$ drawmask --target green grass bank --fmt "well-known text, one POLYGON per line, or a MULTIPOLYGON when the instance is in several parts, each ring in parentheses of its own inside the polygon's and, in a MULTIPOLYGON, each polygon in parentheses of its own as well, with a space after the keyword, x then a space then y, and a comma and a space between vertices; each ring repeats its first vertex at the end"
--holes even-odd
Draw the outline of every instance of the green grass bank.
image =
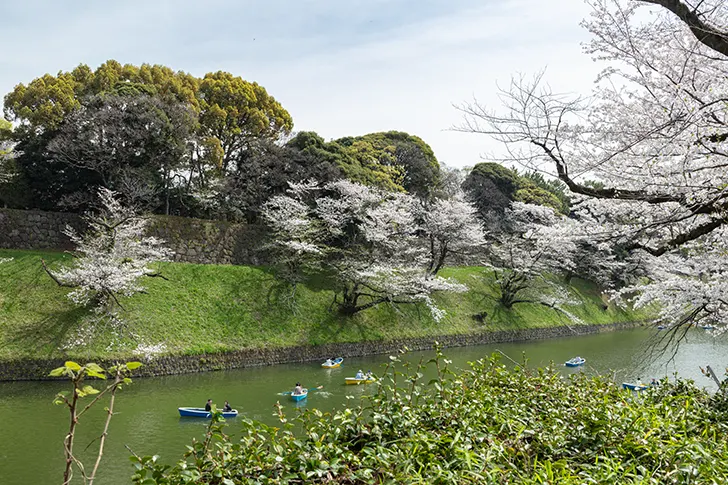
MULTIPOLYGON (((439 322, 434 321, 425 305, 378 306, 346 319, 331 310, 333 292, 313 286, 300 286, 292 297, 269 270, 259 267, 161 263, 162 272, 169 280, 151 278, 144 282, 148 293, 121 300, 125 309, 122 313, 126 326, 123 337, 118 338, 108 329, 91 340, 84 329, 92 317, 88 310, 74 306, 67 297, 68 289, 57 286, 43 271, 40 261, 43 257, 52 268, 71 261, 71 255, 55 252, 0 250, 0 258, 14 258, 0 267, 0 360, 70 357, 79 359, 128 357, 140 344, 147 346, 164 343, 165 353, 186 355, 217 353, 242 349, 273 348, 401 339, 568 325, 579 325, 558 312, 538 304, 523 304, 506 311, 492 297, 497 294, 491 280, 478 277, 484 268, 467 267, 449 268, 442 273, 471 287, 469 293, 437 295, 436 299, 448 315, 439 322), (472 315, 484 311, 488 314, 485 324, 474 320, 472 315)), ((640 321, 650 317, 647 313, 622 309, 605 302, 599 289, 589 282, 574 279, 567 288, 577 304, 566 308, 586 324, 605 324, 640 321)))

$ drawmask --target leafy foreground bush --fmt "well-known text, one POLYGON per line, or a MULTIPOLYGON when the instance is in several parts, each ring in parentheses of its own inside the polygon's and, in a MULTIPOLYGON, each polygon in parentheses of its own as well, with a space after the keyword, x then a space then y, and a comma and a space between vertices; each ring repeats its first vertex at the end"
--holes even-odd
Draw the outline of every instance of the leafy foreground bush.
POLYGON ((513 370, 500 363, 496 356, 474 363, 471 370, 454 373, 447 368, 448 361, 438 352, 437 358, 419 366, 404 364, 405 374, 389 365, 376 394, 357 407, 328 414, 313 409, 289 421, 278 408, 281 429, 244 419, 241 438, 227 437, 218 417, 212 419, 206 439, 192 444, 183 461, 173 467, 158 464, 155 457, 134 458, 137 469, 133 481, 138 484, 176 484, 381 483, 724 483, 728 474, 728 453, 725 405, 720 397, 712 397, 688 381, 667 382, 638 396, 622 390, 605 378, 577 374, 565 380, 554 368, 533 370, 522 366, 513 370), (436 366, 437 378, 424 383, 425 366, 436 366))

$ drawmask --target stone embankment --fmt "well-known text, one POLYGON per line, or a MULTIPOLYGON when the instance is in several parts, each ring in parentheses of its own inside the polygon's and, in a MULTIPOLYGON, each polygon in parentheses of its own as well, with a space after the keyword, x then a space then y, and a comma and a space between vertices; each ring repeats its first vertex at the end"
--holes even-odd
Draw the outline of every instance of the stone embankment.
MULTIPOLYGON (((174 251, 174 261, 181 262, 211 264, 266 265, 264 245, 266 235, 264 226, 241 224, 224 221, 208 220, 159 215, 150 217, 147 234, 165 240, 165 245, 174 251)), ((0 249, 55 250, 61 251, 73 249, 73 245, 64 231, 68 225, 80 231, 84 225, 79 214, 7 209, 0 209, 0 249)))
MULTIPOLYGON (((146 364, 134 373, 139 377, 202 372, 267 365, 323 360, 333 355, 347 357, 391 353, 396 353, 405 347, 411 351, 433 349, 435 340, 445 348, 508 342, 526 341, 591 334, 631 328, 638 324, 630 323, 617 323, 619 324, 566 326, 505 331, 498 331, 436 337, 426 337, 386 341, 373 341, 279 348, 256 348, 213 354, 183 355, 164 355, 148 359, 133 357, 127 360, 139 360, 146 364)), ((39 380, 48 379, 47 375, 50 370, 63 365, 63 359, 29 359, 9 362, 0 362, 0 381, 27 380, 39 380)), ((111 365, 102 360, 102 364, 111 365)))

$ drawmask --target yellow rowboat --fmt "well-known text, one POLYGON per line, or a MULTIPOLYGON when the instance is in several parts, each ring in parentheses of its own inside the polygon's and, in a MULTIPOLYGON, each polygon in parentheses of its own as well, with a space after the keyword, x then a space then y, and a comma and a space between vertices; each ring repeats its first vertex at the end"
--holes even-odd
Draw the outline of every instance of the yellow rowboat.
POLYGON ((366 384, 376 382, 376 380, 374 377, 371 376, 367 378, 367 377, 360 379, 355 378, 357 377, 346 377, 344 382, 348 385, 353 385, 366 384))
POLYGON ((323 363, 321 365, 322 368, 339 368, 344 360, 343 357, 339 357, 333 360, 329 359, 323 363))

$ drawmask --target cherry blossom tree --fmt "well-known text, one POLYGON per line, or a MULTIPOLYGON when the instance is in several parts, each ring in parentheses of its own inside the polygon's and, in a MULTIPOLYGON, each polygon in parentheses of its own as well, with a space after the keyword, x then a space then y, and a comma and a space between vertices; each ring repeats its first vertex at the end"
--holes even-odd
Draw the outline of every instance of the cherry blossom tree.
POLYGON ((122 307, 119 296, 131 296, 145 290, 139 281, 144 277, 165 277, 151 267, 152 263, 170 260, 171 250, 164 248, 161 241, 153 237, 145 236, 146 219, 137 215, 133 210, 122 205, 115 197, 115 193, 102 187, 98 192, 101 210, 96 214, 88 214, 85 218, 88 229, 82 234, 69 226, 65 232, 76 246, 74 253, 75 259, 72 265, 52 271, 43 260, 43 267, 51 278, 61 286, 72 288, 68 296, 77 305, 90 305, 96 314, 114 320, 118 318, 116 310, 122 307))
POLYGON ((720 0, 685 2, 678 0, 595 0, 591 2, 592 14, 582 25, 594 36, 584 49, 605 66, 590 97, 569 97, 550 90, 540 73, 532 79, 516 78, 500 93, 506 108, 496 112, 476 101, 460 106, 465 118, 460 130, 491 135, 508 147, 506 159, 560 178, 580 199, 577 213, 586 211, 593 215, 595 224, 601 224, 601 240, 616 243, 652 264, 648 285, 626 287, 619 293, 624 296, 639 291, 637 305, 660 304, 663 320, 677 327, 700 321, 728 323, 728 308, 723 302, 728 286, 725 276, 728 240, 725 236, 728 206, 728 84, 724 82, 728 74, 728 5, 720 0), (585 184, 587 178, 598 180, 598 184, 585 184))
POLYGON ((314 182, 292 184, 287 195, 273 197, 265 206, 263 214, 272 231, 279 256, 286 275, 298 281, 305 279, 306 272, 321 272, 331 276, 335 293, 334 303, 342 314, 351 315, 383 303, 395 304, 424 303, 429 307, 434 318, 441 319, 445 313, 434 305, 432 294, 439 291, 466 291, 464 286, 451 280, 434 275, 429 270, 428 248, 421 241, 421 225, 418 219, 418 200, 406 194, 386 192, 341 179, 322 186, 314 182))
POLYGON ((564 312, 562 305, 570 302, 567 294, 553 277, 564 274, 574 267, 575 242, 578 237, 576 222, 556 214, 552 208, 518 202, 514 202, 505 211, 503 216, 489 232, 489 237, 494 240, 490 248, 490 265, 499 291, 498 300, 507 310, 520 303, 538 303, 564 312))
POLYGON ((421 229, 427 241, 429 254, 428 272, 436 275, 451 256, 467 256, 485 248, 486 242, 482 225, 477 215, 477 209, 465 199, 464 193, 460 189, 450 197, 435 199, 431 202, 422 201, 419 206, 419 214, 421 221, 421 229))

